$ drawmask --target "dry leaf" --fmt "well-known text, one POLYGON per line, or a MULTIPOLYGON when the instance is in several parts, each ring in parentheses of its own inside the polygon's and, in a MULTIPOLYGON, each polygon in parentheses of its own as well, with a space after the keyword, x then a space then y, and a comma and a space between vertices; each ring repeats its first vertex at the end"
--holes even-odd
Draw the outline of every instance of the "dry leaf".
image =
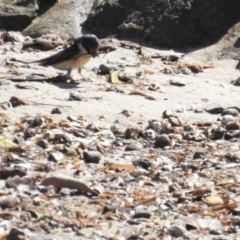
POLYGON ((116 84, 121 84, 123 83, 119 80, 118 75, 118 71, 111 71, 110 73, 110 77, 111 83, 116 84))
POLYGON ((140 200, 137 200, 136 203, 138 205, 151 203, 156 201, 156 196, 154 196, 152 197, 140 200))
POLYGON ((145 69, 144 72, 146 74, 150 75, 154 74, 154 71, 149 69, 145 69))
POLYGON ((147 99, 152 100, 156 100, 154 97, 141 91, 137 90, 133 90, 128 94, 133 95, 139 95, 143 96, 147 99))

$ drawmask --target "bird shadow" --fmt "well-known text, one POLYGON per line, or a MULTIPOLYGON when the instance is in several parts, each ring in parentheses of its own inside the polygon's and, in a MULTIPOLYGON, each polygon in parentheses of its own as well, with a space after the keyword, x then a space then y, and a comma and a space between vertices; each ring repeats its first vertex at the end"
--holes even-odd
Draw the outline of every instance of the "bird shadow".
POLYGON ((35 75, 31 77, 29 75, 26 79, 25 77, 9 78, 7 79, 13 82, 37 82, 48 83, 63 89, 75 88, 81 83, 76 81, 67 80, 65 76, 61 75, 60 75, 53 77, 49 78, 35 75))

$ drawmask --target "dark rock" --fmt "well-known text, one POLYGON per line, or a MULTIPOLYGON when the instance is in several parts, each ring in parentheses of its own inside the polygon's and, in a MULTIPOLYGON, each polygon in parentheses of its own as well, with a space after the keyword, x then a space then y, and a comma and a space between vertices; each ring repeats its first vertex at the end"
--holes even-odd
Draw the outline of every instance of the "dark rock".
POLYGON ((151 213, 146 211, 140 211, 142 212, 138 212, 134 214, 132 218, 150 218, 151 217, 151 213))
POLYGON ((213 129, 211 133, 212 133, 211 137, 213 140, 217 140, 223 138, 224 135, 226 131, 225 129, 219 126, 215 129, 213 129))
POLYGON ((144 168, 142 169, 148 170, 149 166, 150 168, 152 164, 148 159, 141 159, 139 160, 134 160, 133 163, 134 166, 144 168))
POLYGON ((21 240, 26 239, 26 236, 23 231, 20 230, 16 228, 12 228, 6 238, 6 240, 21 240))
POLYGON ((38 146, 44 149, 45 149, 49 146, 49 142, 47 140, 43 139, 42 139, 38 141, 37 144, 38 146))
POLYGON ((62 113, 60 109, 58 108, 54 108, 53 110, 52 108, 51 114, 61 114, 62 113))
POLYGON ((239 136, 239 132, 237 131, 231 131, 227 132, 224 136, 225 140, 229 140, 234 138, 238 138, 239 136))
POLYGON ((58 162, 63 159, 64 155, 60 152, 55 152, 51 153, 48 157, 48 161, 58 162))
POLYGON ((90 30, 102 38, 112 34, 120 38, 144 41, 152 43, 162 47, 182 47, 197 46, 209 44, 216 42, 222 35, 226 33, 231 26, 239 20, 239 14, 240 2, 237 0, 232 0, 230 4, 224 0, 215 1, 213 0, 206 1, 196 0, 182 0, 178 1, 158 0, 135 1, 121 0, 112 0, 110 1, 95 1, 91 12, 89 13, 88 18, 83 25, 84 28, 90 30))
POLYGON ((0 3, 0 26, 2 29, 11 30, 21 30, 28 26, 30 24, 31 24, 32 20, 37 17, 38 5, 38 1, 36 0, 20 0, 13 2, 6 0, 1 0, 0 3))
POLYGON ((205 152, 198 151, 194 153, 193 158, 194 159, 196 159, 203 158, 205 154, 205 152))
POLYGON ((97 151, 84 151, 83 154, 84 161, 87 163, 99 163, 99 162, 101 159, 101 153, 97 151))
POLYGON ((163 148, 167 146, 170 146, 171 144, 171 142, 168 136, 169 135, 163 134, 159 136, 158 136, 155 142, 155 147, 159 148, 163 148))

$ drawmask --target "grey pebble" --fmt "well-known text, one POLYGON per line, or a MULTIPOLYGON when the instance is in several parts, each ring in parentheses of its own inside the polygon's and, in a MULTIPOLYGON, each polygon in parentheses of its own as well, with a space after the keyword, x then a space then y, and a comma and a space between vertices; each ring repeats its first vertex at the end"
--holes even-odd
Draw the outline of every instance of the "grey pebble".
POLYGON ((236 116, 240 113, 234 108, 227 108, 229 109, 225 109, 222 113, 221 115, 225 116, 223 115, 229 115, 236 116))
POLYGON ((226 125, 234 119, 235 118, 231 115, 224 115, 222 119, 221 123, 224 127, 226 125))
POLYGON ((97 151, 84 151, 83 154, 84 161, 87 163, 99 163, 99 162, 101 159, 101 153, 97 151))
POLYGON ((204 110, 208 112, 213 114, 217 114, 222 113, 224 109, 220 104, 213 102, 209 103, 204 107, 204 110))

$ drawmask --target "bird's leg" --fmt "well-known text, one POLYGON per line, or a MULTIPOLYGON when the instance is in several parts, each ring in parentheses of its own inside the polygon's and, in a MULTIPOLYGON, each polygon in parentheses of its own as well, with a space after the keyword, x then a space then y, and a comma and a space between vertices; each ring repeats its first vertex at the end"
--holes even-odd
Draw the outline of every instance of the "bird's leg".
POLYGON ((72 82, 76 82, 76 81, 73 77, 72 75, 71 77, 71 73, 72 69, 70 67, 67 71, 67 74, 65 75, 64 76, 65 81, 70 80, 72 82))
POLYGON ((84 81, 88 81, 87 80, 83 74, 82 73, 82 67, 78 68, 78 73, 80 74, 84 81))
POLYGON ((70 67, 67 71, 67 72, 66 76, 65 74, 66 80, 71 79, 71 73, 72 69, 70 67))

